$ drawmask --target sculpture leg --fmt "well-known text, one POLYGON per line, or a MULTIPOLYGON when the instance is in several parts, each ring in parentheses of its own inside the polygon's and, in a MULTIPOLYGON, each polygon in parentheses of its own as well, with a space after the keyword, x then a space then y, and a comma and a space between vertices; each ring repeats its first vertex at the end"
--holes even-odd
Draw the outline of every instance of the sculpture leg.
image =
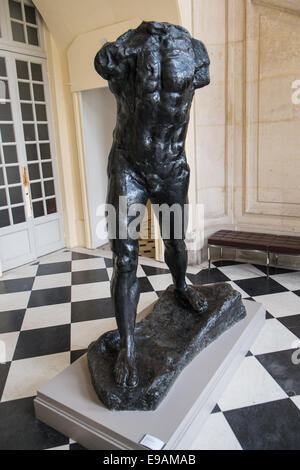
MULTIPOLYGON (((148 199, 147 192, 142 183, 138 182, 133 172, 124 167, 112 170, 110 176, 107 203, 113 206, 117 215, 116 233, 112 233, 110 223, 109 236, 114 262, 114 271, 111 284, 111 291, 115 314, 120 336, 120 351, 115 366, 115 380, 118 385, 133 387, 137 385, 138 379, 135 354, 134 335, 137 307, 139 299, 139 287, 136 275, 138 260, 138 235, 140 227, 136 227, 137 238, 128 232, 128 228, 132 221, 136 219, 135 215, 128 216, 128 211, 134 204, 138 204, 142 216, 148 199)), ((118 163, 122 162, 121 155, 113 155, 118 163)))
POLYGON ((136 273, 138 262, 138 241, 120 240, 112 240, 111 244, 113 252, 114 262, 114 272, 111 284, 111 291, 116 319, 120 335, 120 352, 115 367, 115 379, 117 384, 123 386, 129 386, 133 387, 137 385, 138 379, 135 356, 134 333, 136 318, 136 312, 139 299, 139 285, 137 280, 136 273))
POLYGON ((186 210, 187 196, 189 184, 189 168, 184 164, 181 169, 179 168, 175 179, 171 177, 171 180, 166 180, 164 184, 157 193, 152 193, 151 202, 160 205, 165 204, 170 207, 170 216, 164 220, 163 214, 160 212, 158 216, 162 236, 165 246, 165 261, 171 272, 175 289, 175 294, 179 302, 188 308, 192 308, 199 313, 207 309, 207 301, 203 296, 187 285, 186 281, 187 259, 187 253, 185 241, 185 236, 187 223, 186 210), (169 228, 163 225, 168 222, 169 228), (163 235, 168 232, 168 237, 163 235))

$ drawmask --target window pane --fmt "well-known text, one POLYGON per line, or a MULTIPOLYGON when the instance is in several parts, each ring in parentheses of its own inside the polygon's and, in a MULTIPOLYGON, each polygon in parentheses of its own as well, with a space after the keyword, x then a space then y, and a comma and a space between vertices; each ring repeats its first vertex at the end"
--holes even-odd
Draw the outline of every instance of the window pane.
POLYGON ((12 212, 13 220, 14 224, 17 224, 25 222, 25 215, 24 206, 20 206, 22 207, 12 208, 12 212))
POLYGON ((10 99, 9 89, 8 87, 8 83, 6 80, 2 80, 1 78, 0 83, 0 90, 1 96, 0 94, 0 99, 2 103, 0 103, 1 105, 3 102, 4 101, 10 99))
POLYGON ((43 216, 44 216, 44 209, 43 202, 41 201, 37 202, 34 202, 33 205, 33 209, 34 217, 37 218, 43 216))
POLYGON ((25 141, 35 141, 36 139, 35 133, 35 129, 33 124, 25 124, 23 125, 25 141))
POLYGON ((0 121, 12 121, 12 118, 11 107, 10 103, 0 103, 0 121))
POLYGON ((28 43, 31 45, 39 46, 38 35, 38 29, 33 27, 27 26, 27 31, 28 43))
POLYGON ((8 146, 3 146, 3 150, 5 162, 7 164, 16 163, 18 162, 17 153, 17 149, 15 145, 12 145, 8 146))
POLYGON ((28 83, 19 82, 18 84, 19 88, 19 93, 21 101, 22 100, 30 101, 31 100, 31 96, 30 87, 28 83))
POLYGON ((39 199, 43 197, 41 183, 34 183, 30 185, 31 191, 32 200, 33 199, 39 199))
POLYGON ((11 18, 20 19, 18 20, 23 20, 21 4, 18 2, 11 0, 9 0, 9 6, 10 14, 11 18))
POLYGON ((46 199, 47 213, 48 214, 56 213, 57 211, 56 203, 56 199, 48 199, 47 201, 46 199))
POLYGON ((12 205, 14 204, 18 204, 23 202, 23 198, 22 189, 19 185, 18 187, 9 188, 10 201, 12 205))
POLYGON ((44 184, 45 195, 46 197, 50 196, 55 195, 54 181, 45 181, 44 184))
POLYGON ((22 117, 23 121, 34 121, 33 110, 32 105, 30 104, 21 104, 22 117))
POLYGON ((0 228, 2 228, 10 225, 9 214, 8 210, 6 209, 0 211, 0 228))
POLYGON ((15 167, 6 167, 6 172, 8 183, 9 184, 15 184, 20 183, 20 179, 19 168, 18 166, 13 166, 15 167))
POLYGON ((46 143, 48 144, 40 144, 40 148, 41 158, 45 160, 47 159, 51 159, 51 157, 50 144, 46 143))
POLYGON ((21 79, 29 80, 29 74, 28 67, 28 63, 24 61, 21 61, 17 60, 16 63, 17 72, 17 76, 20 80, 21 79))
POLYGON ((47 121, 47 119, 46 106, 41 104, 37 104, 36 106, 35 104, 36 111, 36 115, 37 121, 47 121))
POLYGON ((0 124, 0 133, 1 131, 2 142, 14 142, 15 140, 13 125, 7 124, 0 124))
POLYGON ((29 164, 28 167, 29 172, 29 176, 31 181, 40 179, 40 174, 39 165, 37 164, 29 164))
POLYGON ((33 24, 36 24, 36 15, 35 8, 27 5, 25 5, 25 10, 26 22, 33 24))
POLYGON ((38 130, 39 140, 43 141, 44 140, 49 140, 48 127, 47 125, 43 124, 39 124, 38 126, 38 130))
POLYGON ((8 205, 7 202, 6 192, 5 189, 0 189, 0 206, 2 206, 3 207, 8 205))
POLYGON ((5 77, 7 76, 6 66, 4 57, 0 57, 0 76, 5 77))
POLYGON ((42 165, 43 177, 46 178, 52 178, 53 176, 52 167, 52 163, 48 162, 50 163, 43 163, 42 165))
POLYGON ((2 168, 0 168, 0 186, 4 186, 4 181, 3 172, 2 168))
POLYGON ((38 160, 38 156, 37 151, 36 144, 26 144, 26 146, 27 160, 30 161, 38 160))
POLYGON ((31 63, 31 67, 32 79, 34 81, 39 81, 43 82, 43 79, 42 68, 41 64, 31 63))
POLYGON ((34 96, 35 101, 45 101, 44 90, 44 89, 43 85, 34 84, 33 86, 34 96))
POLYGON ((13 40, 16 41, 20 42, 25 43, 25 37, 24 28, 23 24, 18 23, 14 22, 11 22, 12 30, 13 40))

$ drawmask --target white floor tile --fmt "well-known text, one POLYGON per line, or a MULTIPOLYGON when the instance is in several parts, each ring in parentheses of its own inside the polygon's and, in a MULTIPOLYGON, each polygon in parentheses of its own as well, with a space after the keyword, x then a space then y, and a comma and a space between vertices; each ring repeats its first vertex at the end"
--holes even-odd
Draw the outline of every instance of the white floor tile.
POLYGON ((8 401, 29 397, 36 395, 38 389, 44 385, 66 368, 70 363, 70 353, 68 352, 14 361, 11 364, 1 402, 8 401))
POLYGON ((280 274, 271 276, 276 282, 278 282, 286 288, 292 291, 300 290, 300 271, 297 271, 293 272, 284 274, 280 274))
POLYGON ((110 293, 110 284, 109 280, 104 282, 90 283, 89 284, 75 285, 72 286, 72 292, 71 296, 72 302, 96 299, 106 298, 110 298, 111 294, 110 293))
POLYGON ((30 266, 32 265, 26 265, 19 268, 14 269, 3 273, 3 275, 0 279, 2 281, 7 280, 11 280, 21 278, 30 278, 35 277, 38 267, 38 265, 30 266))
POLYGON ((159 275, 147 276, 151 284, 156 291, 161 291, 167 289, 171 284, 172 286, 173 282, 171 274, 163 274, 159 275))
POLYGON ((48 449, 45 449, 45 451, 61 451, 59 450, 65 451, 69 451, 69 445, 63 445, 65 446, 60 446, 48 449))
POLYGON ((222 411, 225 411, 250 406, 261 403, 287 398, 286 394, 277 383, 258 361, 255 357, 246 357, 243 361, 231 382, 222 396, 218 401, 218 404, 222 411))
POLYGON ((106 268, 104 258, 97 257, 99 258, 92 258, 72 261, 72 271, 74 272, 81 271, 85 271, 97 269, 102 269, 106 268))
POLYGON ((58 262, 66 262, 71 261, 72 255, 72 253, 71 252, 67 252, 61 251, 62 252, 57 252, 44 256, 40 258, 39 259, 40 264, 48 264, 58 262))
POLYGON ((29 330, 42 328, 67 324, 71 322, 71 302, 62 304, 46 306, 31 308, 27 309, 24 318, 22 326, 22 330, 29 330))
POLYGON ((275 317, 282 317, 300 314, 300 297, 292 292, 281 292, 283 293, 272 294, 254 297, 255 301, 262 303, 268 312, 275 317))
POLYGON ((216 413, 210 415, 201 430, 197 437, 192 445, 189 450, 243 450, 226 419, 222 413, 216 413))
POLYGON ((71 351, 76 350, 87 349, 87 348, 91 342, 96 340, 103 334, 108 331, 117 329, 117 325, 115 319, 109 318, 110 319, 105 319, 74 323, 71 326, 71 351))
POLYGON ((299 396, 293 397, 291 399, 298 408, 300 411, 300 394, 299 396))
POLYGON ((0 338, 1 358, 1 363, 4 358, 4 362, 8 362, 12 361, 14 353, 19 336, 19 332, 11 332, 13 333, 8 333, 0 334, 0 338))
POLYGON ((263 354, 278 351, 289 350, 298 338, 286 328, 276 319, 268 319, 265 323, 257 339, 251 348, 251 352, 255 355, 263 354))
POLYGON ((261 271, 252 265, 250 264, 241 264, 239 265, 234 265, 221 267, 217 268, 222 272, 230 279, 234 281, 235 280, 240 280, 258 277, 262 277, 266 275, 261 271))
POLYGON ((0 311, 9 311, 23 309, 27 308, 28 302, 31 294, 30 290, 25 292, 21 292, 6 294, 1 294, 0 303, 0 311))
POLYGON ((113 274, 113 269, 111 266, 110 268, 106 268, 107 273, 110 281, 111 281, 113 274))
POLYGON ((67 286, 71 286, 72 281, 71 280, 72 275, 71 272, 67 272, 69 273, 61 273, 53 274, 49 275, 37 276, 34 281, 32 290, 38 290, 54 288, 62 287, 67 286))
POLYGON ((146 308, 147 308, 156 301, 157 301, 158 297, 158 295, 154 292, 147 292, 145 293, 141 293, 137 311, 140 312, 146 308))
POLYGON ((137 277, 146 277, 146 275, 143 269, 140 265, 138 265, 137 272, 137 277))

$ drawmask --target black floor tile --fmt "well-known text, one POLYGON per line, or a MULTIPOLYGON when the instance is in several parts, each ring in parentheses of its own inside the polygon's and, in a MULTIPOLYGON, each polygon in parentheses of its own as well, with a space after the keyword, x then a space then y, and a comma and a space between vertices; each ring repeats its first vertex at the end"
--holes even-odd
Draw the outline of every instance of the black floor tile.
POLYGON ((250 352, 252 351, 248 351, 248 354, 247 352, 246 357, 250 357, 254 355, 250 352))
POLYGON ((138 278, 138 279, 140 291, 142 293, 154 291, 154 290, 150 282, 147 277, 142 277, 138 278))
POLYGON ((71 286, 65 286, 67 287, 54 288, 50 289, 38 290, 32 291, 31 294, 28 305, 28 308, 43 306, 48 305, 54 305, 63 303, 67 303, 71 301, 71 286))
POLYGON ((230 280, 227 276, 217 269, 212 268, 211 270, 206 269, 201 271, 197 274, 196 275, 187 273, 187 278, 195 285, 207 284, 214 283, 230 281, 230 280))
POLYGON ((39 267, 37 271, 37 276, 54 274, 71 272, 71 262, 55 262, 57 263, 41 264, 40 263, 39 267))
POLYGON ((235 265, 241 265, 246 264, 245 262, 229 260, 222 260, 218 261, 212 261, 212 264, 217 267, 225 267, 235 265))
POLYGON ((215 414, 221 412, 221 410, 219 406, 218 405, 217 403, 216 405, 212 411, 212 414, 215 414))
POLYGON ((97 269, 93 270, 81 271, 76 272, 72 272, 72 285, 76 285, 99 282, 108 281, 109 279, 106 269, 97 269))
POLYGON ((35 278, 33 277, 31 278, 21 278, 10 280, 0 281, 0 295, 3 294, 15 293, 18 292, 29 291, 32 289, 33 283, 35 278))
POLYGON ((106 268, 110 268, 113 267, 113 260, 109 258, 104 258, 104 260, 106 268))
POLYGON ((70 360, 71 364, 78 360, 81 356, 82 357, 85 353, 86 355, 87 349, 85 349, 81 350, 71 351, 71 355, 70 360))
POLYGON ((164 269, 151 266, 148 266, 143 264, 141 266, 146 275, 149 276, 155 275, 168 274, 170 271, 168 269, 164 269))
POLYGON ((65 352, 70 351, 70 325, 62 325, 58 326, 31 330, 21 331, 19 336, 14 355, 13 360, 17 360, 65 352))
POLYGON ((244 450, 293 450, 300 449, 300 411, 290 399, 281 400, 257 405, 224 412, 224 414, 232 429, 244 450))
POLYGON ((85 301, 76 302, 72 302, 71 311, 71 323, 102 319, 106 318, 110 318, 114 316, 114 311, 112 301, 109 297, 104 299, 96 299, 85 301))
POLYGON ((300 297, 300 290, 296 291, 293 292, 300 297))
POLYGON ((273 319, 274 317, 268 312, 266 312, 266 320, 273 319))
POLYGON ((74 444, 70 444, 70 450, 88 450, 82 446, 81 445, 77 443, 72 443, 74 444))
POLYGON ((90 255, 83 253, 72 252, 72 261, 78 260, 82 260, 87 259, 97 258, 97 256, 90 255))
POLYGON ((251 297, 259 296, 264 295, 278 293, 287 291, 287 289, 277 282, 270 278, 268 279, 265 277, 259 277, 255 278, 233 281, 251 297))
MULTIPOLYGON (((286 317, 278 318, 276 319, 279 321, 287 328, 296 336, 299 338, 300 338, 300 313, 299 315, 295 315, 286 317)), ((300 375, 300 371, 299 369, 299 373, 300 375)))
MULTIPOLYGON (((272 275, 284 274, 293 272, 296 270, 290 269, 286 269, 278 267, 274 267, 270 266, 269 269, 269 274, 272 275)), ((267 267, 263 265, 258 265, 256 264, 252 266, 254 266, 258 269, 260 269, 263 273, 267 274, 267 267)))
POLYGON ((293 364, 292 357, 295 350, 285 350, 256 356, 257 359, 287 394, 289 396, 295 396, 300 395, 300 375, 299 364, 293 364))
MULTIPOLYGON (((6 382, 10 367, 10 363, 2 364, 0 362, 0 401, 2 396, 6 382)), ((1 434, 0 436, 0 442, 1 440, 1 434)), ((1 408, 1 403, 0 406, 1 408)), ((0 414, 1 416, 1 412, 0 414)))
POLYGON ((0 450, 41 450, 68 444, 70 440, 53 429, 35 419, 33 402, 33 398, 22 399, 1 403, 0 410, 0 450))
POLYGON ((25 310, 8 311, 4 312, 0 312, 0 334, 13 332, 20 331, 26 310, 24 309, 25 310))

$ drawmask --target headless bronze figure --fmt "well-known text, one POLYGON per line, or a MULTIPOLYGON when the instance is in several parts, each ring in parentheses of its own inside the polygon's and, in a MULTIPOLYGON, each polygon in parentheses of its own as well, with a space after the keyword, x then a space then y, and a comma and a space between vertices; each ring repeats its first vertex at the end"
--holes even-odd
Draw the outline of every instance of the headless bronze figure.
MULTIPOLYGON (((142 204, 146 206, 148 200, 155 204, 180 204, 182 209, 187 202, 190 173, 185 154, 185 142, 188 126, 191 105, 195 90, 210 84, 209 69, 210 61, 205 47, 202 42, 192 38, 184 28, 166 23, 150 22, 143 22, 137 29, 128 31, 113 43, 106 43, 95 57, 95 67, 98 73, 109 82, 109 86, 117 101, 117 120, 112 148, 109 157, 108 171, 109 183, 107 203, 112 204, 118 213, 120 196, 127 196, 128 208, 132 204, 142 204)), ((122 239, 118 236, 110 240, 114 261, 114 272, 111 288, 116 318, 120 335, 120 350, 115 367, 115 379, 117 384, 121 386, 135 387, 138 382, 135 353, 134 334, 137 306, 139 298, 139 286, 136 274, 138 262, 138 240, 129 237, 122 239)), ((182 303, 200 312, 205 308, 205 299, 186 284, 187 255, 183 229, 182 239, 176 239, 171 226, 169 238, 164 239, 165 249, 165 260, 171 272, 178 300, 182 303)), ((119 224, 132 222, 129 217, 126 222, 119 220, 119 224)))

